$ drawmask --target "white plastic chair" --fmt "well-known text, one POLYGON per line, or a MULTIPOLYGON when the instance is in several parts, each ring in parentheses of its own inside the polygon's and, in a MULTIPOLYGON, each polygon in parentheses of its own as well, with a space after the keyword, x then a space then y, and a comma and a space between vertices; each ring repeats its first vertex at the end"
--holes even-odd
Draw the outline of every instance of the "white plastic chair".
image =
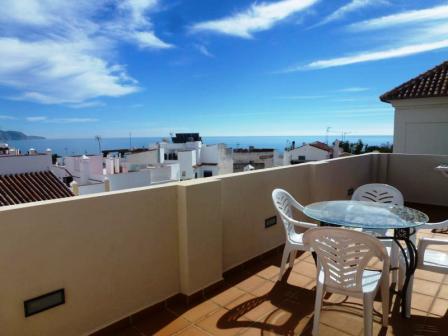
POLYGON ((370 235, 357 231, 339 228, 320 227, 304 232, 303 242, 310 247, 317 254, 318 264, 314 320, 312 334, 315 336, 319 335, 319 321, 323 297, 325 292, 336 293, 348 296, 362 298, 364 307, 364 335, 372 336, 373 326, 373 303, 379 286, 381 286, 382 306, 382 326, 388 326, 389 304, 389 257, 383 244, 376 238, 370 235), (367 264, 375 257, 383 261, 382 271, 366 270, 367 264))
MULTIPOLYGON (((431 246, 440 246, 448 245, 448 240, 433 238, 421 237, 419 241, 417 248, 418 261, 417 262, 417 269, 425 270, 444 274, 448 274, 448 252, 445 252, 428 248, 431 246)), ((418 230, 427 229, 431 230, 436 229, 441 229, 443 230, 448 229, 448 220, 436 223, 427 223, 418 227, 418 230)), ((410 313, 412 296, 413 280, 414 276, 411 276, 408 287, 408 290, 406 294, 406 316, 410 318, 410 313)), ((401 288, 404 282, 404 271, 400 270, 400 275, 399 282, 401 288)))
POLYGON ((279 214, 284 226, 286 235, 286 240, 280 269, 279 280, 280 281, 284 273, 286 264, 289 256, 289 264, 291 268, 294 266, 294 261, 296 257, 296 251, 307 251, 308 249, 303 243, 303 232, 300 233, 296 232, 296 228, 302 231, 304 231, 308 229, 318 227, 314 224, 300 221, 293 219, 293 208, 295 208, 301 212, 303 212, 303 206, 292 197, 289 193, 282 189, 275 189, 272 193, 272 197, 274 205, 279 214))
POLYGON ((361 186, 356 189, 352 196, 352 200, 373 202, 386 203, 404 206, 404 199, 402 193, 396 188, 390 185, 386 184, 373 183, 371 184, 366 184, 361 186))
MULTIPOLYGON (((361 186, 356 189, 352 196, 352 200, 383 203, 404 206, 404 198, 401 192, 396 188, 387 184, 374 183, 370 184, 366 184, 361 186)), ((381 242, 390 249, 391 266, 396 270, 399 266, 399 249, 394 242, 386 240, 381 242)), ((377 236, 385 236, 387 231, 388 230, 375 229, 367 230, 377 236)), ((394 269, 392 273, 392 282, 397 284, 397 273, 394 269)))

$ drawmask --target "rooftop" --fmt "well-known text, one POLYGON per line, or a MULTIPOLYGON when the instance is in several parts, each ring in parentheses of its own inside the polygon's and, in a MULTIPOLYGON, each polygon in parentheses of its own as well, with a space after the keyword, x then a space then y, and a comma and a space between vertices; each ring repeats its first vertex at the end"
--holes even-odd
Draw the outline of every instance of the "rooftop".
POLYGON ((4 175, 0 175, 0 206, 13 205, 32 202, 48 200, 75 196, 54 174, 49 171, 44 171, 42 172, 34 172, 18 174, 4 175))
POLYGON ((447 97, 448 97, 448 61, 446 61, 441 64, 404 83, 388 92, 385 93, 380 97, 381 101, 388 102, 393 100, 417 98, 447 97))

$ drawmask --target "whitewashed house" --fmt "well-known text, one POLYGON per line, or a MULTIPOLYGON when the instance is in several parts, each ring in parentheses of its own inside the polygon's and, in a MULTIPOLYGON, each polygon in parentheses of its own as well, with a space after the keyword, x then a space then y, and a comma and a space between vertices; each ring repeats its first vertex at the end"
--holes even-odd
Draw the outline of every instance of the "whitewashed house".
POLYGON ((339 141, 335 141, 334 147, 331 147, 324 143, 317 141, 311 143, 303 145, 299 147, 295 147, 294 142, 291 148, 285 150, 283 160, 284 165, 296 164, 311 161, 316 161, 329 159, 334 157, 338 157, 342 151, 339 145, 339 141))
POLYGON ((384 102, 390 103, 395 109, 394 134, 394 146, 393 151, 396 153, 419 154, 437 154, 448 155, 448 61, 445 62, 426 72, 404 83, 379 97, 384 102))
POLYGON ((278 152, 272 148, 256 148, 252 146, 248 148, 238 148, 233 150, 233 166, 234 172, 248 171, 253 170, 276 167, 282 165, 278 152))
POLYGON ((198 133, 177 133, 171 140, 171 142, 163 141, 157 145, 163 156, 166 163, 178 163, 180 167, 180 179, 183 180, 227 174, 233 172, 233 161, 231 153, 231 149, 227 148, 225 144, 221 144, 209 145, 203 144, 202 140, 198 133))

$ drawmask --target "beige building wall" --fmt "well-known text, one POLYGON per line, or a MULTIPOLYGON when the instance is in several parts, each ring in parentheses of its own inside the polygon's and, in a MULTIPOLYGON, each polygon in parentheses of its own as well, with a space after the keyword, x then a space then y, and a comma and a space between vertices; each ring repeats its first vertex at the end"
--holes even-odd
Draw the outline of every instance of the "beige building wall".
POLYGON ((395 109, 394 136, 394 153, 421 154, 433 154, 448 155, 448 97, 440 97, 438 98, 424 98, 416 99, 396 100, 391 102, 395 109))
POLYGON ((380 154, 368 154, 357 156, 221 176, 129 190, 19 206, 0 208, 0 287, 2 291, 0 303, 0 335, 85 335, 178 293, 190 295, 220 280, 223 272, 284 243, 285 235, 280 219, 276 225, 265 229, 264 220, 276 214, 270 197, 273 188, 285 188, 303 205, 318 201, 349 198, 348 191, 366 183, 377 182, 391 183, 404 193, 406 201, 447 205, 448 179, 433 170, 436 165, 448 162, 448 156, 380 154), (23 301, 60 288, 66 288, 67 303, 28 318, 24 318, 23 301))

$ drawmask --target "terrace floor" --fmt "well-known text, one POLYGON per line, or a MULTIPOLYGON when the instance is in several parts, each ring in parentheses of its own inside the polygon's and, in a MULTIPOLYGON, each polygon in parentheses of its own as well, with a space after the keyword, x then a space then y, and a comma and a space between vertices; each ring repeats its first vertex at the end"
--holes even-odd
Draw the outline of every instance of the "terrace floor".
MULTIPOLYGON (((160 310, 132 321, 133 326, 111 333, 118 336, 173 335, 186 336, 227 335, 311 335, 315 289, 315 265, 310 253, 304 253, 296 259, 294 267, 287 272, 281 281, 277 282, 282 249, 278 248, 272 252, 224 274, 224 281, 214 289, 204 293, 195 302, 188 305, 184 303, 168 303, 160 310)), ((391 304, 389 324, 387 328, 381 328, 381 301, 376 301, 374 307, 374 335, 445 335, 448 328, 448 275, 440 274, 417 270, 415 275, 411 316, 410 320, 402 318, 399 312, 399 305, 395 295, 391 295, 391 304)), ((321 316, 320 335, 349 335, 354 336, 363 335, 363 314, 361 300, 338 295, 326 295, 321 316)), ((448 234, 434 234, 423 230, 419 235, 448 238, 448 234)))

